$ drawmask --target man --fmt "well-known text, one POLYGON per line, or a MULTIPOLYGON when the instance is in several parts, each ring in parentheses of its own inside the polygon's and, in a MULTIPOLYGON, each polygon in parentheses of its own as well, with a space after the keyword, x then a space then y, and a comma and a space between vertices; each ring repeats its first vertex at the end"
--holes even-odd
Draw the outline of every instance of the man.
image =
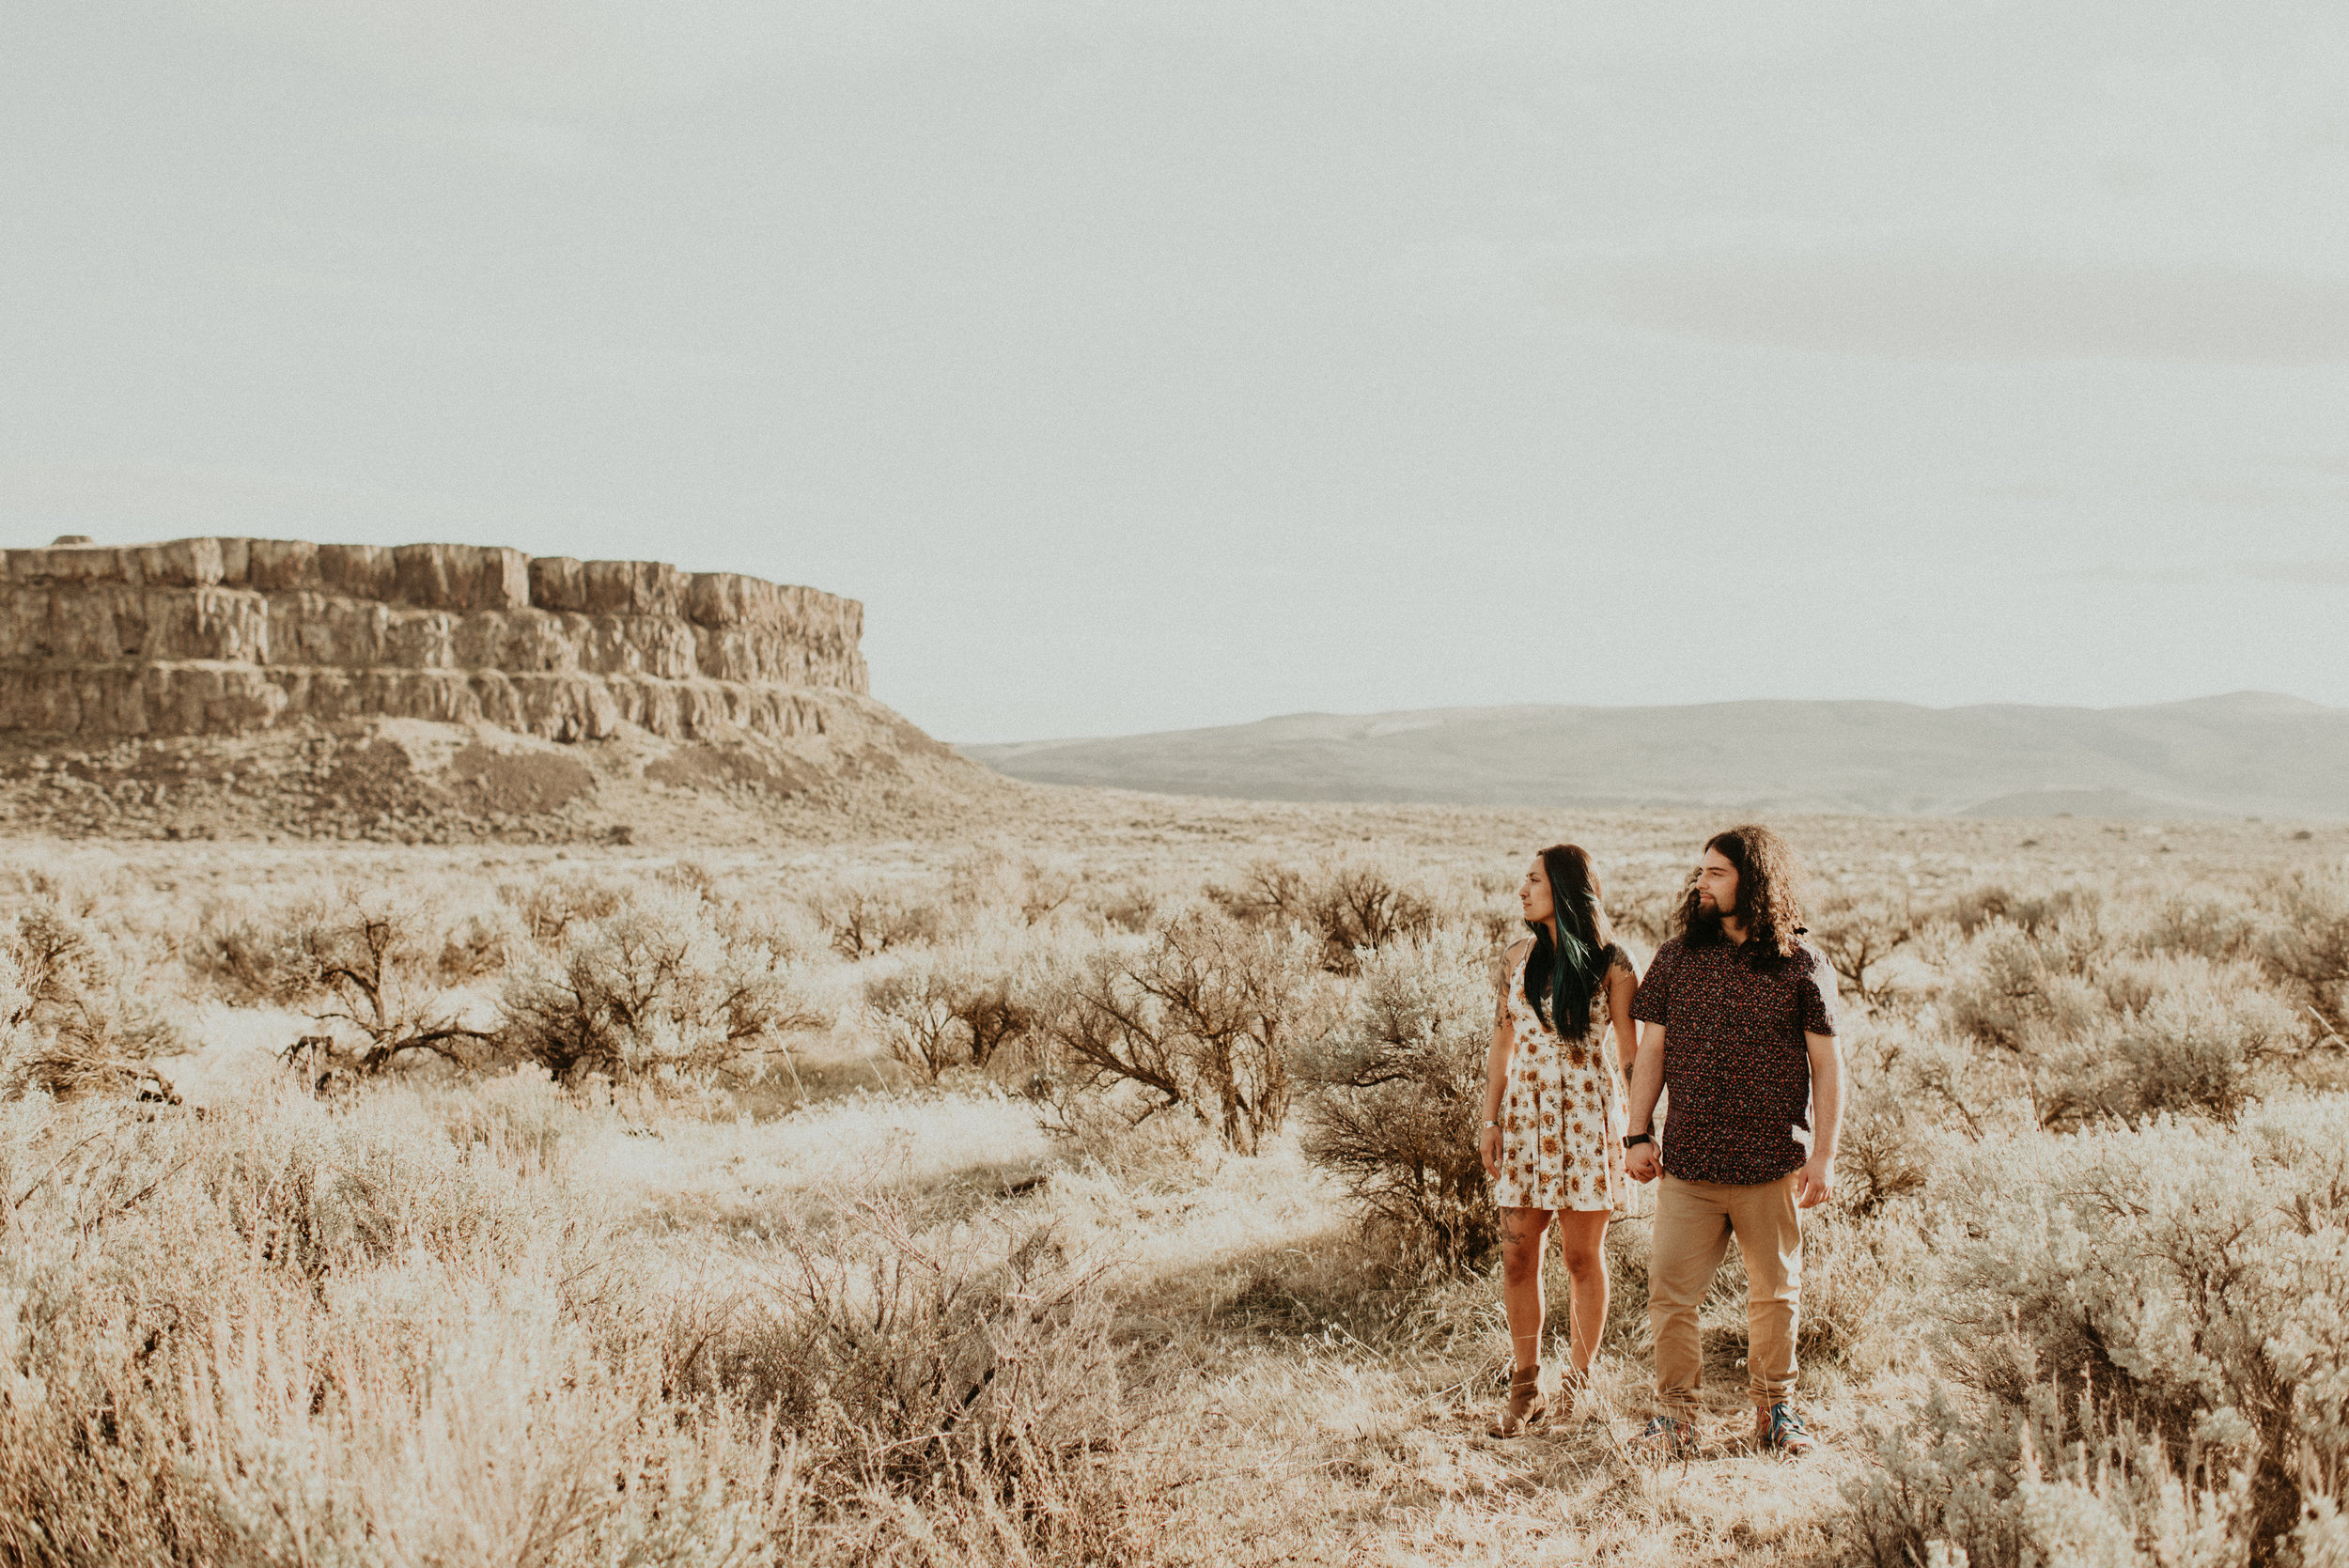
POLYGON ((1679 933, 1659 947, 1633 1001, 1632 1017, 1643 1024, 1629 1097, 1626 1171, 1635 1181, 1661 1180, 1653 1229, 1649 1306, 1660 1413, 1642 1436, 1675 1458, 1693 1453, 1702 1361, 1698 1310, 1734 1234, 1750 1276, 1748 1367, 1759 1444, 1798 1457, 1813 1446, 1793 1402, 1801 1265, 1799 1212, 1830 1197, 1842 1108, 1842 1058, 1835 1033, 1834 977, 1824 956, 1804 942, 1798 864, 1783 841, 1767 828, 1748 825, 1719 833, 1706 845, 1682 906, 1679 933), (1671 1091, 1663 1146, 1651 1136, 1656 1107, 1663 1091, 1671 1091))

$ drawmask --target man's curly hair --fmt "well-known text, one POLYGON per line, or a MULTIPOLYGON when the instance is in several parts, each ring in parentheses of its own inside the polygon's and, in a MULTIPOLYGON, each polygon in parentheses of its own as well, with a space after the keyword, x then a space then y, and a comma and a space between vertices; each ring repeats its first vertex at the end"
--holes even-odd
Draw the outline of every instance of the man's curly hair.
MULTIPOLYGON (((1734 917, 1746 927, 1751 953, 1776 960, 1795 955, 1807 926, 1802 901, 1803 875, 1799 862, 1784 840, 1766 827, 1747 823, 1716 834, 1703 847, 1720 853, 1737 870, 1738 889, 1734 917)), ((1698 947, 1725 941, 1719 916, 1702 909, 1693 874, 1684 895, 1680 919, 1684 944, 1698 947)))

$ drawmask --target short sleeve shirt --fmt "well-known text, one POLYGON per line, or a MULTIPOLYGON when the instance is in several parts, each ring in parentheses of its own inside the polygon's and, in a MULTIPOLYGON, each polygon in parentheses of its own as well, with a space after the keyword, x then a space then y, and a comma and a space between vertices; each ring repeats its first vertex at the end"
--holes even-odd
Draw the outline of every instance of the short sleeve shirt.
POLYGON ((1810 1075, 1807 1033, 1835 1033, 1835 984, 1824 956, 1806 944, 1777 963, 1763 962, 1742 946, 1718 943, 1690 947, 1676 936, 1659 947, 1632 1002, 1633 1018, 1665 1027, 1664 1084, 1669 1096, 1661 1157, 1665 1172, 1682 1180, 1737 1185, 1773 1182, 1800 1168, 1808 1154, 1796 1133, 1809 1131, 1810 1075))

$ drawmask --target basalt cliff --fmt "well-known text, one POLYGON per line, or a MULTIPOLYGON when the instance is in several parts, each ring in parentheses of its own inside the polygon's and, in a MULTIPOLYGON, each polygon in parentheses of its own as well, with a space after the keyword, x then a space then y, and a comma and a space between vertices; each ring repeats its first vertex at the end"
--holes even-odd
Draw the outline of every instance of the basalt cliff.
POLYGON ((988 778, 869 696, 857 601, 731 573, 688 573, 656 561, 580 561, 470 545, 356 546, 227 536, 117 547, 64 539, 48 548, 8 550, 0 595, 0 821, 68 831, 219 833, 222 826, 311 835, 442 839, 469 832, 549 837, 629 833, 677 815, 646 794, 727 796, 754 807, 986 790, 988 778))
POLYGON ((721 729, 795 737, 822 725, 811 691, 866 692, 860 604, 830 595, 727 573, 687 574, 662 563, 532 558, 516 550, 438 544, 387 548, 235 538, 196 538, 136 547, 64 546, 7 551, 7 582, 0 589, 0 729, 88 737, 241 734, 294 721, 397 717, 490 724, 552 740, 601 739, 630 724, 657 736, 684 739, 721 729))

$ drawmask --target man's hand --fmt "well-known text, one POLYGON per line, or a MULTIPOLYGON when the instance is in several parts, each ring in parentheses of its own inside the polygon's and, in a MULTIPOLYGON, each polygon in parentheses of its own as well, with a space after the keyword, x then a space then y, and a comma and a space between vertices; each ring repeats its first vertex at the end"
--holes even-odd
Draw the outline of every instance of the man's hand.
POLYGON ((1626 1152, 1626 1171, 1631 1179, 1643 1184, 1657 1179, 1661 1174, 1660 1157, 1657 1146, 1655 1142, 1649 1141, 1633 1146, 1626 1152))
POLYGON ((1799 1208, 1811 1208, 1825 1203, 1833 1195, 1833 1157, 1831 1154, 1813 1153, 1797 1172, 1796 1188, 1797 1202, 1799 1208))
POLYGON ((1497 1180, 1500 1174, 1501 1145, 1501 1129, 1495 1126, 1486 1126, 1482 1130, 1479 1141, 1479 1155, 1489 1179, 1497 1180))

